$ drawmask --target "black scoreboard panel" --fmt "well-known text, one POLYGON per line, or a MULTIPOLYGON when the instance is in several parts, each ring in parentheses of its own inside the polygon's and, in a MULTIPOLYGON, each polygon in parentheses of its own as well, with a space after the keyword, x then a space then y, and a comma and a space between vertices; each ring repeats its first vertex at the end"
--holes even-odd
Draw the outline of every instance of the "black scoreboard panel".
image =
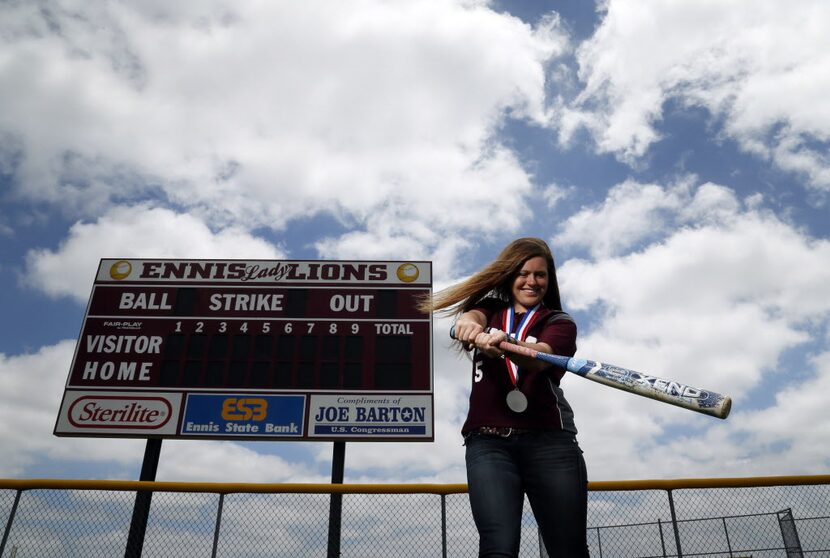
POLYGON ((262 287, 166 286, 98 286, 94 290, 69 385, 73 387, 111 386, 130 387, 283 390, 379 390, 430 391, 430 323, 428 317, 414 310, 415 298, 429 293, 428 289, 262 287), (114 364, 106 366, 106 358, 111 356, 114 364), (135 335, 124 329, 135 326, 135 335))

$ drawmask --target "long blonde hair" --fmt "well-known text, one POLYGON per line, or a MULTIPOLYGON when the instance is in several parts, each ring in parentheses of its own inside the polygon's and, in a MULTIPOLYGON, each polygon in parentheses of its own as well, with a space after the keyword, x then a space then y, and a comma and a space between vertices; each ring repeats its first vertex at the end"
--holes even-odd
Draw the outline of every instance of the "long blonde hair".
POLYGON ((442 290, 420 301, 418 308, 425 313, 436 312, 458 315, 474 308, 484 298, 490 296, 508 302, 512 299, 512 282, 526 261, 535 257, 542 257, 547 261, 548 287, 543 302, 548 309, 561 310, 561 302, 552 253, 547 244, 539 238, 520 238, 508 244, 492 262, 466 280, 442 290))

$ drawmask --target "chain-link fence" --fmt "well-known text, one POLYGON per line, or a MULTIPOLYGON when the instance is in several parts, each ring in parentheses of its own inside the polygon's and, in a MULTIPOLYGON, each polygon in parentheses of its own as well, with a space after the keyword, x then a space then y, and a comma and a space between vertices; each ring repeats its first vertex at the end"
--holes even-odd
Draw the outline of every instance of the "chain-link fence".
MULTIPOLYGON (((161 483, 118 481, 0 481, 0 519, 4 528, 0 549, 0 558, 43 558, 141 556, 146 558, 343 556, 348 557, 476 557, 477 538, 464 485, 292 485, 161 483), (150 510, 138 550, 126 551, 138 492, 152 490, 150 510), (343 495, 338 544, 332 547, 329 527, 332 493, 343 495)), ((701 556, 723 558, 830 557, 830 476, 661 481, 593 482, 589 487, 588 537, 592 558, 627 558, 701 556)), ((545 556, 530 509, 525 506, 521 557, 545 556)))

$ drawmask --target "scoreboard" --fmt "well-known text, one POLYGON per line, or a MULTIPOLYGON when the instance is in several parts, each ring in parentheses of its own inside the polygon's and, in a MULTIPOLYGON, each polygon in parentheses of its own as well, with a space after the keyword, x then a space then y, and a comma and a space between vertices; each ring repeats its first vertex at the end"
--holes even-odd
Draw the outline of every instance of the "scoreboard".
POLYGON ((415 308, 419 298, 432 293, 431 262, 369 261, 287 261, 102 259, 98 269, 67 382, 54 433, 63 436, 310 440, 433 440, 432 320, 415 308))

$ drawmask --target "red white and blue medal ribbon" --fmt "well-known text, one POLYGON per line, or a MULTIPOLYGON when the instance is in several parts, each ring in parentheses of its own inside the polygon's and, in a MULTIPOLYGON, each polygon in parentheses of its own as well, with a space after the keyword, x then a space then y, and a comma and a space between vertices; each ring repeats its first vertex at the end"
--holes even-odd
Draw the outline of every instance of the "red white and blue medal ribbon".
MULTIPOLYGON (((509 392, 507 396, 507 404, 509 408, 515 412, 523 412, 527 407, 527 398, 518 388, 519 370, 518 366, 505 356, 505 362, 511 381, 515 388, 509 392)), ((535 317, 540 304, 538 304, 526 312, 516 329, 515 338, 522 341, 526 339, 529 330, 535 317)), ((512 305, 503 311, 503 329, 510 338, 514 322, 515 312, 512 305)))

